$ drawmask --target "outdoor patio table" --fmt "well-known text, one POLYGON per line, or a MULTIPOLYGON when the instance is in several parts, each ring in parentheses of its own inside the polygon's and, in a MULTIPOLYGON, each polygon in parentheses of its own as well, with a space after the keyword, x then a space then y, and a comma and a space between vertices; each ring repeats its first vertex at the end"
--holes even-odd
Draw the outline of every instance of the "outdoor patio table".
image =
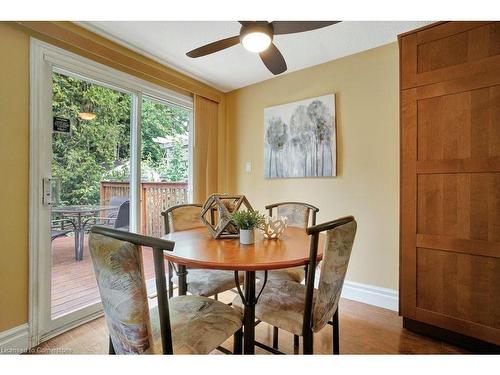
POLYGON ((97 213, 103 211, 118 209, 120 206, 81 205, 74 205, 72 206, 61 206, 52 208, 52 213, 58 213, 63 215, 74 226, 75 240, 75 259, 78 261, 82 260, 83 256, 84 240, 85 229, 87 224, 94 219, 97 213))
MULTIPOLYGON (((186 277, 188 273, 187 267, 235 271, 235 276, 238 292, 242 299, 244 307, 244 317, 243 321, 244 333, 244 354, 254 354, 255 340, 255 307, 261 292, 266 285, 263 279, 261 290, 256 293, 256 271, 265 271, 267 279, 267 271, 292 267, 308 265, 310 244, 308 236, 303 228, 288 227, 280 239, 275 240, 265 239, 261 233, 256 234, 255 244, 249 245, 241 245, 238 238, 234 239, 214 239, 205 227, 175 232, 161 237, 175 242, 174 251, 164 252, 165 258, 177 264, 179 275, 179 295, 185 295, 187 288, 186 277), (238 270, 245 272, 244 288, 242 292, 237 275, 238 270)), ((323 243, 324 239, 321 235, 318 253, 318 260, 322 258, 323 243)))

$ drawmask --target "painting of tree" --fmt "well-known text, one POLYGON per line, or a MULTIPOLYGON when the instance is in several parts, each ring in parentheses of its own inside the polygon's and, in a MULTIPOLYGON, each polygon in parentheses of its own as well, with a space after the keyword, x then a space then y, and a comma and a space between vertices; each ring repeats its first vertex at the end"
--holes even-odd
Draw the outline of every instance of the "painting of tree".
POLYGON ((287 143, 288 138, 287 131, 287 125, 280 119, 282 118, 274 117, 269 119, 269 123, 266 132, 266 136, 267 142, 270 148, 269 165, 269 170, 273 172, 273 164, 274 166, 274 175, 277 177, 284 177, 285 172, 284 169, 284 165, 283 156, 285 147, 287 143))
POLYGON ((330 177, 336 175, 336 135, 335 112, 335 97, 333 94, 270 107, 264 109, 265 137, 264 157, 265 163, 265 178, 306 177, 330 177))

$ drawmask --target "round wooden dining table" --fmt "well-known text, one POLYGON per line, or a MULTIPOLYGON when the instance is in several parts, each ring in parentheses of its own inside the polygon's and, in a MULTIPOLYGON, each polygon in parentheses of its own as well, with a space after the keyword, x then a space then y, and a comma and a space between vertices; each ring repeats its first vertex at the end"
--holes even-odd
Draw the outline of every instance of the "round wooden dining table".
MULTIPOLYGON (((262 289, 256 293, 256 271, 264 271, 267 279, 267 271, 307 265, 309 263, 310 239, 303 228, 288 227, 283 234, 280 239, 265 239, 262 233, 256 231, 255 243, 251 245, 241 245, 238 238, 214 239, 205 227, 169 233, 161 238, 175 242, 175 246, 173 251, 164 252, 165 258, 178 265, 179 289, 179 296, 187 293, 187 276, 189 271, 186 267, 235 271, 235 277, 236 285, 244 306, 243 328, 244 334, 244 354, 254 354, 255 320, 255 306, 258 301, 258 297, 265 286, 265 280, 261 280, 262 289), (238 271, 245 271, 244 288, 242 292, 239 282, 238 271)), ((323 237, 320 236, 318 250, 318 261, 322 256, 322 245, 323 237)))

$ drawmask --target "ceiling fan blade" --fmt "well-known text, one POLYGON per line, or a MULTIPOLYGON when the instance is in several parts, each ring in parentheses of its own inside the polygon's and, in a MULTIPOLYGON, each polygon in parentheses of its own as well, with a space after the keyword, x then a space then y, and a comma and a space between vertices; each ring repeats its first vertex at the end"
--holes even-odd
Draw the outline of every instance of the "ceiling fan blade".
POLYGON ((263 62, 270 71, 275 75, 281 74, 287 70, 287 66, 284 58, 281 53, 272 42, 269 47, 264 51, 259 54, 263 62))
POLYGON ((303 32, 317 29, 332 25, 342 21, 273 21, 271 24, 274 30, 274 35, 288 34, 295 33, 303 32))
POLYGON ((239 43, 240 41, 240 35, 228 38, 222 39, 200 47, 186 53, 187 57, 195 58, 211 54, 230 47, 239 43))

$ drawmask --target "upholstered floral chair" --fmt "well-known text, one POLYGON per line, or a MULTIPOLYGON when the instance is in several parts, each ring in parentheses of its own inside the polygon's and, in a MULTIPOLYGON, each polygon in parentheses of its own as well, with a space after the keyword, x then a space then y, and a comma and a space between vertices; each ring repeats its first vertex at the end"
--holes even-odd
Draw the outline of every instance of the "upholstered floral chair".
MULTIPOLYGON (((339 330, 338 305, 357 228, 356 222, 352 216, 307 228, 307 233, 311 235, 311 250, 308 268, 308 275, 306 285, 301 284, 291 280, 268 280, 256 306, 255 318, 292 333, 297 337, 303 336, 303 350, 305 354, 313 354, 313 333, 320 331, 333 318, 333 354, 339 354, 339 330), (323 258, 320 268, 319 286, 315 290, 314 283, 319 237, 321 232, 325 232, 325 244, 323 252, 323 258)), ((243 310, 241 299, 238 295, 233 302, 233 307, 241 311, 243 310)))
POLYGON ((163 250, 172 250, 175 243, 109 228, 94 226, 91 230, 89 241, 90 251, 110 338, 110 354, 141 354, 145 353, 172 354, 208 354, 234 334, 234 353, 241 353, 242 318, 240 313, 225 304, 215 300, 199 296, 180 296, 169 299, 166 294, 166 282, 163 250), (141 246, 149 246, 153 248, 156 282, 158 297, 158 306, 149 307, 142 264, 141 246))
MULTIPOLYGON (((187 276, 187 290, 190 294, 208 297, 213 295, 216 300, 218 294, 236 287, 234 275, 233 271, 201 269, 195 269, 189 268, 187 276)), ((205 227, 200 218, 202 204, 181 204, 169 208, 162 213, 164 220, 166 234, 173 232, 205 227)), ((175 265, 170 262, 168 263, 169 277, 169 296, 173 296, 173 289, 174 283, 178 285, 178 277, 174 275, 175 265)), ((242 282, 244 275, 240 275, 240 282, 242 282)))
MULTIPOLYGON (((317 207, 306 203, 298 202, 283 202, 268 205, 265 207, 271 217, 275 215, 279 217, 286 217, 288 226, 303 228, 305 230, 310 225, 316 225, 316 216, 319 211, 317 207)), ((305 269, 302 267, 296 267, 292 268, 280 270, 275 270, 268 272, 268 279, 290 280, 300 282, 305 279, 305 269)), ((258 279, 263 279, 263 272, 258 272, 257 275, 258 279)))
MULTIPOLYGON (((286 217, 288 226, 301 228, 305 231, 308 226, 316 224, 316 217, 319 210, 318 208, 307 203, 297 202, 282 202, 268 205, 265 207, 268 212, 269 216, 286 217)), ((305 279, 307 267, 294 267, 292 268, 268 271, 268 279, 273 280, 290 280, 300 283, 305 279)), ((277 327, 274 327, 273 334, 273 348, 278 349, 279 331, 277 327)), ((256 276, 261 280, 265 277, 263 272, 257 272, 256 276)), ((295 336, 294 340, 297 346, 298 336, 295 336)))

